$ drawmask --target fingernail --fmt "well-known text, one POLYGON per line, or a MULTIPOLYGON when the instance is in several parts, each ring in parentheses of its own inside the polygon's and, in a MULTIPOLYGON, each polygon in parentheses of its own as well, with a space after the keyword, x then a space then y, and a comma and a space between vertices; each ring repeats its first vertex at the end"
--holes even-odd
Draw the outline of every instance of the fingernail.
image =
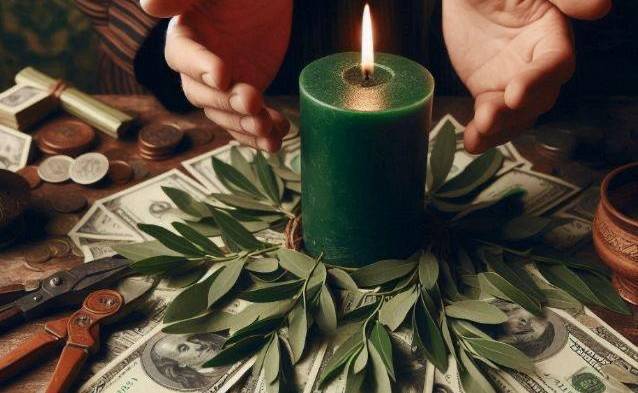
POLYGON ((210 73, 205 73, 202 75, 202 79, 204 83, 211 87, 216 88, 217 88, 217 85, 213 77, 210 73))
POLYGON ((245 108, 243 104, 243 101, 239 95, 235 93, 234 93, 230 95, 229 101, 230 105, 233 110, 237 112, 245 113, 246 112, 245 108))

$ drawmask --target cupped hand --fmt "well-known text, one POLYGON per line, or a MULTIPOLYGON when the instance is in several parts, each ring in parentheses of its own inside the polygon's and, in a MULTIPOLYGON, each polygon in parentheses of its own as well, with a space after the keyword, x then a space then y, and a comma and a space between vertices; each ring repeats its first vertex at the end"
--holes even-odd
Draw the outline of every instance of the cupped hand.
POLYGON ((531 126, 539 115, 549 110, 556 101, 562 85, 571 77, 574 67, 574 54, 571 30, 568 18, 593 19, 605 15, 611 6, 611 0, 443 0, 443 30, 446 44, 453 66, 462 80, 475 98, 474 118, 466 127, 464 138, 466 148, 469 152, 480 153, 491 147, 508 141, 519 132, 531 126))
POLYGON ((289 123, 280 113, 264 105, 262 92, 274 78, 283 60, 289 41, 292 13, 292 0, 142 0, 141 4, 145 11, 157 17, 172 17, 167 31, 165 51, 165 57, 169 66, 180 74, 184 92, 189 101, 195 106, 203 109, 208 118, 227 130, 238 141, 256 148, 272 152, 280 148, 282 139, 288 131, 289 123))

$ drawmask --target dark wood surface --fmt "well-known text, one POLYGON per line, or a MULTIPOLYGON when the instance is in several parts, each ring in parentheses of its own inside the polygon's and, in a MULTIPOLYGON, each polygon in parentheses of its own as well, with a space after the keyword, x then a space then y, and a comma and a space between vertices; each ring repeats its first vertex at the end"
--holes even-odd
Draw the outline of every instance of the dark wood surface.
MULTIPOLYGON (((181 153, 166 161, 146 161, 151 177, 173 168, 181 168, 181 161, 205 152, 227 143, 230 139, 225 132, 208 121, 199 113, 193 113, 186 115, 175 115, 164 110, 154 98, 145 96, 102 96, 103 101, 128 112, 138 115, 141 125, 157 121, 171 121, 183 128, 202 127, 209 128, 214 134, 214 139, 206 145, 195 147, 185 147, 181 153)), ((82 262, 81 257, 70 257, 62 259, 54 259, 38 267, 40 271, 36 271, 24 263, 24 251, 31 245, 46 241, 46 236, 39 239, 32 239, 29 244, 18 245, 0 253, 0 286, 19 283, 23 284, 49 275, 55 271, 73 266, 82 262)), ((61 184, 43 184, 32 192, 33 209, 40 211, 46 219, 55 219, 55 214, 48 205, 47 198, 51 193, 70 192, 82 193, 89 201, 89 206, 94 201, 136 184, 132 182, 117 186, 106 183, 90 186, 82 186, 68 182, 61 184)), ((43 359, 38 366, 13 379, 5 386, 0 386, 0 393, 13 392, 38 392, 43 390, 52 374, 57 358, 54 356, 48 359, 43 359)), ((435 121, 447 113, 451 113, 464 124, 471 119, 473 108, 471 98, 436 97, 433 117, 435 121)), ((0 335, 0 357, 42 328, 45 321, 62 316, 63 312, 35 321, 29 322, 0 335)), ((638 309, 634 308, 634 315, 626 317, 602 310, 593 310, 604 320, 632 341, 638 344, 638 309)), ((533 135, 524 135, 515 142, 523 156, 534 163, 535 169, 547 173, 555 173, 558 163, 540 156, 535 149, 533 135)), ((135 133, 120 140, 115 140, 98 132, 98 142, 94 150, 102 152, 115 148, 125 149, 129 154, 131 159, 140 159, 136 152, 136 137, 135 133)), ((637 113, 638 103, 634 100, 619 100, 612 101, 604 100, 606 111, 621 121, 633 121, 637 113)), ((296 106, 296 97, 280 97, 272 100, 273 105, 296 106)), ((594 178, 601 178, 610 168, 602 166, 592 170, 594 178)), ((42 158, 35 156, 30 163, 37 165, 42 158)), ((598 101, 594 100, 589 104, 593 107, 600 108, 598 101)), ((578 184, 582 179, 568 179, 578 184)), ((76 214, 77 218, 81 217, 85 210, 76 214)), ((32 134, 37 138, 37 128, 32 134)))

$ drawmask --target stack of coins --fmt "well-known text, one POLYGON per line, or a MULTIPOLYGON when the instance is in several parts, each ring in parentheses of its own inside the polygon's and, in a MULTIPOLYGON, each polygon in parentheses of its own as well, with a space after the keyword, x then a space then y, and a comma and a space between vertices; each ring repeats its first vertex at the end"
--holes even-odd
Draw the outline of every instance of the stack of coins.
POLYGON ((41 129, 38 135, 38 146, 43 153, 50 154, 60 154, 74 157, 88 150, 93 144, 95 137, 95 133, 92 127, 78 120, 72 119, 60 120, 51 122, 41 129))
POLYGON ((140 131, 138 137, 138 152, 141 157, 148 160, 163 160, 171 157, 182 140, 184 134, 175 124, 169 123, 156 123, 143 127, 140 131))

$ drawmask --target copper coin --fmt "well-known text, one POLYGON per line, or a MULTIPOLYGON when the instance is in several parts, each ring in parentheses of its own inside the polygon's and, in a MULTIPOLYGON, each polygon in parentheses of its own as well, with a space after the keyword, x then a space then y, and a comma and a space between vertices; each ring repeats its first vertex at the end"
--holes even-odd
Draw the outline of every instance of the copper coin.
POLYGON ((42 128, 38 134, 38 145, 45 153, 60 154, 65 154, 73 156, 80 154, 88 149, 92 144, 95 138, 95 133, 92 127, 78 120, 72 119, 64 119, 51 122, 42 128))
POLYGON ((210 142, 213 138, 213 133, 209 129, 197 127, 198 128, 191 128, 184 131, 186 136, 193 146, 199 146, 204 145, 210 142))
POLYGON ((117 148, 113 148, 103 153, 109 160, 110 161, 127 161, 130 156, 130 152, 129 154, 125 149, 117 148))
POLYGON ((128 182, 133 176, 134 172, 132 167, 127 162, 119 160, 114 161, 110 161, 110 163, 108 175, 111 180, 112 181, 117 184, 123 184, 128 182))
POLYGON ((37 188, 42 183, 42 179, 39 177, 37 167, 33 166, 28 166, 19 170, 17 173, 23 177, 27 182, 30 188, 33 189, 37 188))
POLYGON ((68 256, 71 252, 72 248, 70 244, 66 240, 62 239, 51 239, 47 244, 51 252, 52 258, 60 258, 68 256))
POLYGON ((51 200, 52 206, 57 212, 62 213, 72 213, 77 212, 81 210, 85 207, 87 203, 87 199, 82 195, 78 193, 66 192, 68 193, 61 193, 53 195, 51 200))
POLYGON ((37 246, 32 248, 25 253, 24 257, 27 263, 32 263, 37 264, 46 262, 51 259, 52 255, 50 250, 48 246, 37 246))
POLYGON ((169 123, 155 123, 144 127, 139 131, 138 140, 140 144, 152 150, 172 149, 182 140, 184 133, 174 125, 169 123))
POLYGON ((133 170, 133 176, 135 180, 137 180, 145 178, 149 175, 149 171, 148 168, 144 162, 140 160, 135 160, 137 161, 132 161, 130 164, 133 170))
POLYGON ((48 234, 62 236, 68 234, 70 230, 74 227, 79 220, 77 216, 69 214, 62 214, 54 217, 48 221, 45 227, 45 230, 48 234))

